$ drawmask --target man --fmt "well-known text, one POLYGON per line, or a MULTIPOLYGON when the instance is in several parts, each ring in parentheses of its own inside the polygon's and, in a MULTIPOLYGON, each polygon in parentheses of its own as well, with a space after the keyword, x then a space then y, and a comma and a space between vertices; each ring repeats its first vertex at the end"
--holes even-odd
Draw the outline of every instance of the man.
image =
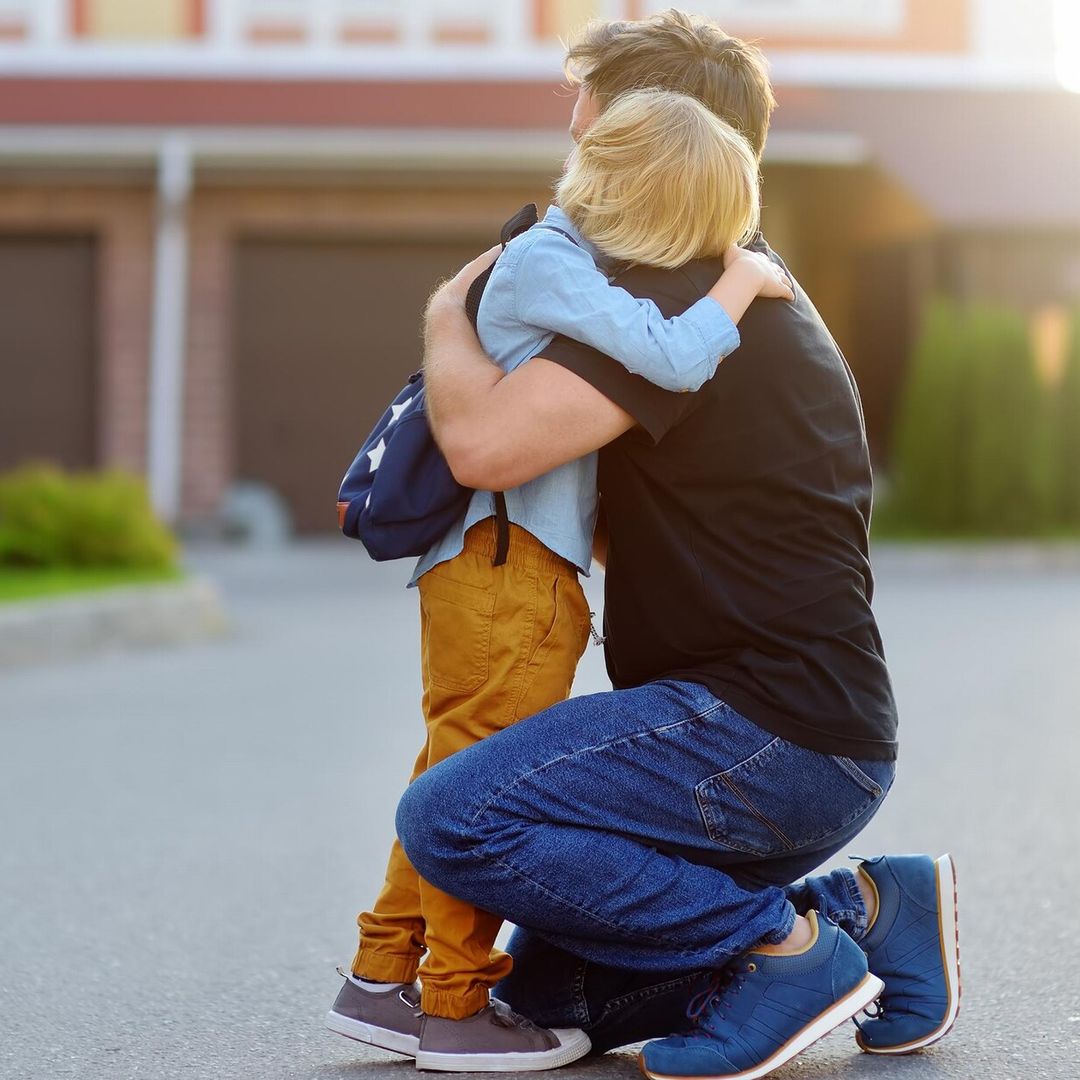
MULTIPOLYGON (((663 392, 581 344, 560 338, 507 377, 485 358, 464 314, 465 290, 494 254, 489 251, 434 295, 427 314, 427 381, 433 428, 457 477, 468 486, 502 491, 601 447, 599 484, 610 535, 606 585, 606 652, 614 692, 569 700, 454 756, 412 784, 398 809, 398 835, 417 870, 439 887, 516 923, 515 968, 498 995, 542 1025, 584 1027, 598 1050, 674 1031, 686 1009, 698 1023, 692 1034, 648 1044, 642 1068, 653 1076, 764 1076, 883 993, 881 1013, 860 1025, 859 1046, 873 1053, 904 1053, 935 1041, 950 1029, 958 1007, 953 867, 948 857, 890 856, 791 885, 846 845, 876 812, 894 777, 896 714, 871 604, 872 578, 866 552, 872 482, 859 400, 848 368, 808 298, 797 286, 794 304, 759 302, 744 317, 741 347, 697 394, 663 392)), ((649 21, 600 25, 569 56, 584 75, 571 127, 578 135, 620 92, 643 85, 688 92, 743 131, 760 156, 774 102, 761 54, 707 22, 671 12, 649 21)), ((671 271, 631 268, 617 282, 673 316, 704 295, 721 270, 713 260, 671 271)), ((760 235, 752 246, 779 262, 760 235)))

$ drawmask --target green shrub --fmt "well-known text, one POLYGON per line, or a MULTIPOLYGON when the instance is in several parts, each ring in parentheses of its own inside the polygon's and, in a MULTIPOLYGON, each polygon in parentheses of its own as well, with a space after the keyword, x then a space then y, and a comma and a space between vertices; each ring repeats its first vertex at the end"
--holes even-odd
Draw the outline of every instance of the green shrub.
POLYGON ((965 474, 967 490, 963 524, 966 529, 985 534, 1015 535, 1039 531, 1051 523, 1052 475, 1050 459, 1050 432, 1046 393, 1037 372, 1027 324, 1021 315, 1003 310, 976 308, 967 313, 968 332, 976 368, 969 368, 969 384, 964 390, 968 432, 965 474))
POLYGON ((894 446, 895 483, 892 514, 918 528, 947 532, 960 528, 966 513, 965 461, 968 435, 962 393, 972 356, 958 307, 941 297, 928 306, 900 406, 894 446))
POLYGON ((166 569, 175 566, 178 545, 170 532, 155 516, 142 480, 124 472, 72 474, 47 465, 30 465, 0 476, 0 564, 35 567, 100 567, 166 569))
POLYGON ((1061 381, 1053 395, 1052 455, 1054 478, 1054 508, 1058 520, 1063 526, 1073 529, 1080 527, 1080 309, 1076 309, 1072 317, 1070 340, 1061 381))
POLYGON ((960 535, 1019 535, 1039 532, 1054 523, 1054 488, 1053 444, 1047 399, 1037 373, 1026 324, 1021 315, 986 307, 964 307, 952 301, 937 298, 927 309, 900 409, 894 451, 895 495, 888 519, 916 531, 960 535))

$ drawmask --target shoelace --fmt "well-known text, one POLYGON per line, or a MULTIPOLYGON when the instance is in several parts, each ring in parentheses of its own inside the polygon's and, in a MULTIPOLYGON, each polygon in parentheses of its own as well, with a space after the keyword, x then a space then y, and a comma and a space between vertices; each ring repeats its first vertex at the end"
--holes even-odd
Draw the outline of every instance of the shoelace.
MULTIPOLYGON (((876 1000, 863 1009, 863 1013, 869 1020, 875 1020, 883 1018, 886 1013, 886 1008, 884 1000, 884 994, 882 997, 876 1000)), ((859 1030, 863 1031, 863 1025, 858 1017, 852 1017, 852 1021, 859 1030)))
POLYGON ((705 989, 692 998, 687 1008, 686 1015, 692 1031, 705 1026, 715 1016, 726 1020, 725 1007, 740 991, 747 975, 757 970, 754 963, 736 963, 714 974, 705 989))
MULTIPOLYGON (((911 993, 913 988, 919 987, 923 980, 918 976, 886 981, 886 988, 877 1000, 871 1003, 862 1012, 868 1020, 878 1020, 912 1011, 911 1006, 911 993)), ((863 1031, 863 1025, 856 1017, 853 1021, 859 1029, 863 1031)))

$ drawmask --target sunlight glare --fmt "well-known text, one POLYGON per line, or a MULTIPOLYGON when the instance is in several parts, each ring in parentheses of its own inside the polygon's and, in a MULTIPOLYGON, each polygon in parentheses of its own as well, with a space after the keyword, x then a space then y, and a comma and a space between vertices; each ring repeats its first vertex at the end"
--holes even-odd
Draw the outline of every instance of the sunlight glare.
POLYGON ((1055 0, 1055 35, 1056 71, 1058 79, 1065 88, 1073 92, 1080 93, 1080 4, 1075 0, 1055 0))

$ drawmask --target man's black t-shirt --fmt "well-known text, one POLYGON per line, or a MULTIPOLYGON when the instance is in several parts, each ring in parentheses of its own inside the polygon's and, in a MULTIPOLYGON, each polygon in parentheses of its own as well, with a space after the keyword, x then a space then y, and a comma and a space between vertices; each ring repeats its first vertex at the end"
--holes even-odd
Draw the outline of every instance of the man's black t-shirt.
MULTIPOLYGON (((616 689, 671 677, 701 683, 747 718, 774 734, 816 751, 866 759, 895 758, 896 709, 879 633, 870 608, 873 585, 867 547, 872 481, 861 404, 848 365, 811 302, 796 284, 796 301, 756 300, 740 323, 741 345, 696 394, 667 393, 583 344, 558 336, 541 354, 573 371, 633 416, 639 425, 600 451, 598 483, 610 530, 605 603, 606 656, 609 674, 616 689)), ((653 299, 668 318, 680 313, 708 292, 724 268, 719 260, 700 260, 673 272, 635 266, 615 280, 634 295, 653 299)), ((779 261, 760 237, 754 246, 779 261)))

